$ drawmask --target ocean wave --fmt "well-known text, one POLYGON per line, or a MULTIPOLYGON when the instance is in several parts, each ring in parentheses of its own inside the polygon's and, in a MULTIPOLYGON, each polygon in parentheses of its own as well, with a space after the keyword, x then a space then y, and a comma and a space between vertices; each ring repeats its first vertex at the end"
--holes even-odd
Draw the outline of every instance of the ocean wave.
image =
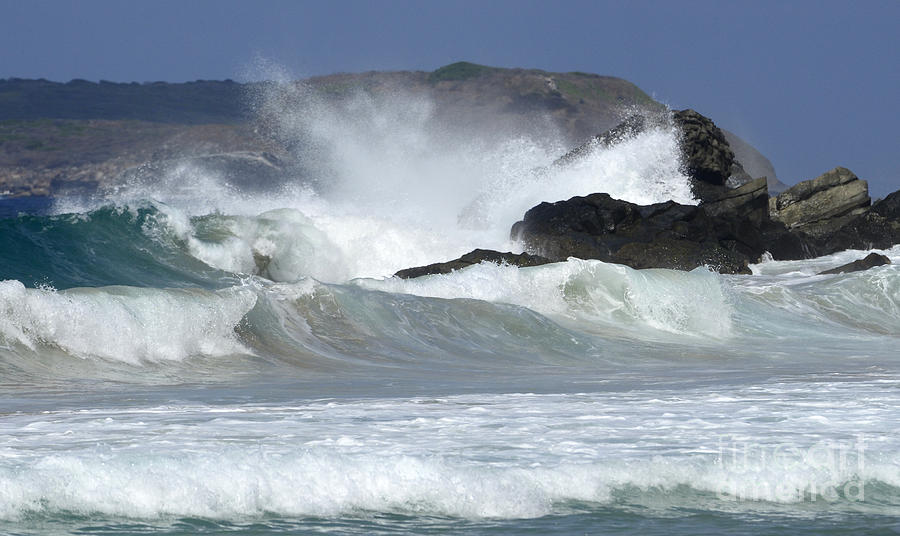
POLYGON ((602 330, 628 330, 652 337, 653 333, 682 335, 726 340, 732 333, 732 306, 722 277, 703 269, 686 272, 670 270, 636 270, 621 265, 572 258, 566 262, 528 268, 521 268, 484 263, 445 275, 435 275, 409 280, 393 278, 383 280, 361 279, 354 282, 364 288, 442 298, 465 298, 519 305, 555 318, 577 321, 578 326, 589 331, 602 330))
POLYGON ((234 329, 256 302, 256 294, 238 287, 214 292, 193 289, 161 289, 125 287, 79 288, 62 291, 41 288, 29 290, 19 280, 0 281, 0 339, 9 348, 17 346, 36 352, 42 347, 57 348, 77 357, 88 359, 98 358, 135 364, 147 361, 179 361, 194 355, 219 356, 248 351, 237 339, 234 329))
POLYGON ((227 448, 198 454, 195 448, 183 453, 130 455, 123 453, 52 454, 26 464, 19 460, 15 469, 0 462, 0 519, 10 520, 68 514, 147 519, 175 516, 226 519, 268 516, 354 516, 369 512, 447 516, 472 519, 535 518, 566 510, 567 503, 640 504, 678 508, 702 507, 723 510, 756 510, 779 510, 778 504, 794 505, 806 502, 827 502, 833 508, 851 511, 860 506, 891 509, 900 503, 900 475, 896 464, 870 464, 862 471, 834 471, 825 466, 796 466, 774 463, 760 470, 724 467, 714 459, 668 458, 522 466, 507 463, 473 464, 448 456, 342 454, 318 447, 292 453, 227 448))

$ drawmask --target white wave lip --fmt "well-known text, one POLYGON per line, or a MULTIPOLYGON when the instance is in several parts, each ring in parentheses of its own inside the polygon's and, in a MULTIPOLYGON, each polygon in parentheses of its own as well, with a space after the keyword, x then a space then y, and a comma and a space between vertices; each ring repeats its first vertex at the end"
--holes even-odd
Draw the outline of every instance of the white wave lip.
POLYGON ((580 321, 581 326, 591 330, 591 326, 650 328, 656 332, 723 339, 732 335, 732 306, 720 276, 703 269, 686 272, 670 270, 635 270, 625 266, 596 261, 571 258, 566 262, 526 268, 484 263, 448 274, 427 276, 409 280, 394 278, 382 280, 356 279, 357 284, 371 289, 441 298, 467 298, 523 306, 543 314, 580 321))
POLYGON ((255 305, 256 297, 251 291, 237 288, 214 292, 191 290, 114 287, 72 289, 58 292, 50 289, 27 289, 19 280, 0 281, 0 337, 7 345, 18 344, 33 350, 42 345, 53 346, 81 358, 100 358, 137 364, 143 361, 164 361, 181 360, 194 355, 217 356, 246 351, 236 338, 234 329, 246 313, 255 305))
POLYGON ((823 500, 846 503, 865 499, 865 487, 880 482, 896 488, 900 483, 897 464, 862 464, 862 469, 832 467, 827 463, 775 459, 764 467, 731 466, 712 456, 661 457, 645 460, 612 459, 593 463, 475 464, 444 456, 345 454, 321 448, 292 453, 268 452, 263 449, 229 449, 213 452, 158 455, 147 453, 140 456, 101 452, 88 455, 49 455, 31 464, 13 469, 0 466, 0 519, 15 520, 32 512, 41 515, 68 512, 138 518, 185 516, 224 519, 273 513, 286 516, 337 516, 371 511, 443 515, 465 518, 532 518, 551 514, 569 501, 611 503, 617 492, 629 494, 638 503, 641 496, 661 494, 670 505, 691 505, 697 493, 711 495, 723 504, 761 501, 786 504, 823 500))

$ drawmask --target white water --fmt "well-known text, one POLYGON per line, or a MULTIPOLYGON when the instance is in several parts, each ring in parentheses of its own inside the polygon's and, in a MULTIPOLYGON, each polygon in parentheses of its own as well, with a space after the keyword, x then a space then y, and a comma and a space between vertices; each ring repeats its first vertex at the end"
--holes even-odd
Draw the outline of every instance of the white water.
POLYGON ((617 493, 642 494, 684 506, 714 499, 725 509, 752 508, 757 501, 795 505, 822 499, 839 509, 863 507, 868 486, 869 499, 895 501, 900 484, 900 460, 896 456, 897 398, 896 381, 872 377, 851 385, 842 382, 796 383, 790 380, 745 388, 554 395, 470 395, 429 398, 312 401, 295 405, 179 406, 62 411, 7 417, 0 424, 8 441, 0 450, 0 519, 16 519, 30 512, 68 512, 128 517, 193 516, 224 519, 273 513, 289 516, 353 515, 364 509, 473 518, 522 518, 544 516, 571 500, 610 503, 617 493), (892 486, 891 497, 877 486, 892 486))
POLYGON ((94 289, 74 289, 60 292, 50 289, 27 289, 19 281, 2 281, 0 285, 0 344, 8 348, 14 345, 21 345, 33 351, 44 345, 60 349, 74 356, 85 358, 95 357, 137 364, 144 361, 182 360, 189 356, 208 355, 219 356, 247 351, 235 338, 234 328, 255 303, 256 298, 251 292, 231 289, 213 293, 196 290, 169 290, 110 287, 94 289))

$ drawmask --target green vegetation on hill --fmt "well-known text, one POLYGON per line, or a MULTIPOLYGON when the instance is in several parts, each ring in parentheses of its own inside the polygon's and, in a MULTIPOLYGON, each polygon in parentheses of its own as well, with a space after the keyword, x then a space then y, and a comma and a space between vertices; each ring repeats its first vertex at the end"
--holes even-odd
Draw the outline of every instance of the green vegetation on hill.
POLYGON ((502 69, 472 63, 471 62, 458 62, 444 66, 430 73, 428 77, 429 82, 435 83, 442 81, 461 81, 477 77, 490 72, 500 71, 502 69))

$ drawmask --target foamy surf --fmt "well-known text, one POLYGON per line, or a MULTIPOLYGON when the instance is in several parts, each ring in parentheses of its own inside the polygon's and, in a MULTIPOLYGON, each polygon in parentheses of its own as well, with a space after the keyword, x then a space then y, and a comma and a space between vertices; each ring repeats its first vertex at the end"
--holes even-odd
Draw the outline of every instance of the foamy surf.
POLYGON ((0 521, 79 515, 146 521, 176 517, 231 519, 367 516, 374 512, 451 517, 471 520, 536 518, 594 506, 641 505, 645 508, 710 508, 738 512, 785 512, 817 502, 833 510, 851 512, 860 507, 887 514, 900 503, 900 461, 892 454, 897 438, 880 425, 896 420, 889 407, 897 401, 875 381, 853 385, 823 382, 812 386, 775 382, 747 388, 668 390, 552 395, 473 395, 430 398, 313 401, 289 405, 172 405, 84 411, 52 411, 38 418, 23 415, 6 418, 4 433, 16 441, 0 449, 0 521), (827 440, 792 441, 796 434, 815 430, 839 433, 827 440), (877 399, 878 404, 861 404, 855 397, 860 388, 877 399), (54 447, 36 456, 29 448, 43 443, 53 437, 54 447), (862 423, 856 436, 840 434, 851 422, 862 423), (703 407, 703 418, 683 418, 703 407))
POLYGON ((33 352, 39 351, 42 346, 57 348, 73 356, 84 358, 99 358, 136 364, 145 361, 179 361, 191 356, 221 356, 247 351, 236 339, 234 328, 254 305, 256 298, 252 293, 239 289, 210 292, 195 290, 167 290, 120 287, 73 289, 58 292, 52 289, 28 289, 19 281, 2 281, 0 285, 0 340, 8 347, 24 347, 33 352))

